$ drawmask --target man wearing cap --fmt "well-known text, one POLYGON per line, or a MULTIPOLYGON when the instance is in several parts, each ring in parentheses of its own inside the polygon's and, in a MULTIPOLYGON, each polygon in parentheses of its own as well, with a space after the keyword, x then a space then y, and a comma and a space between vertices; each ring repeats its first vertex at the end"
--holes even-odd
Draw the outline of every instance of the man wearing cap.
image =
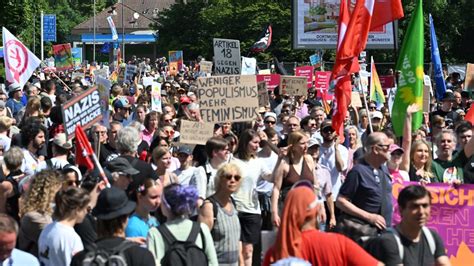
POLYGON ((339 139, 332 127, 332 123, 331 120, 325 120, 321 125, 321 133, 323 140, 323 142, 320 147, 320 164, 325 166, 330 169, 331 176, 332 192, 333 197, 336 199, 343 180, 343 173, 346 169, 348 164, 348 149, 339 143, 339 139))
POLYGON ((37 173, 45 169, 60 170, 71 163, 68 162, 68 157, 69 153, 72 148, 72 144, 71 141, 68 141, 65 133, 59 133, 54 137, 53 142, 52 148, 53 158, 42 161, 39 163, 35 171, 37 173))
POLYGON ((23 95, 22 89, 16 84, 10 84, 12 85, 8 86, 8 91, 9 97, 6 103, 6 105, 11 111, 14 117, 17 117, 19 111, 24 108, 24 104, 20 101, 23 95))
POLYGON ((97 218, 97 228, 98 240, 94 243, 96 244, 94 249, 89 248, 76 254, 72 260, 71 265, 78 266, 83 264, 87 255, 97 255, 97 250, 106 250, 110 252, 120 246, 124 258, 127 265, 142 266, 155 265, 154 256, 145 248, 143 248, 125 239, 125 229, 128 222, 128 216, 134 211, 136 204, 129 200, 125 192, 115 187, 105 189, 99 194, 96 207, 92 210, 92 215, 97 218))
POLYGON ((114 100, 113 105, 114 109, 114 113, 111 120, 120 122, 123 126, 127 126, 130 123, 129 118, 131 110, 131 106, 127 98, 125 97, 119 97, 114 100))
POLYGON ((457 121, 459 116, 457 112, 453 110, 453 106, 455 101, 455 97, 452 91, 447 91, 443 97, 441 107, 436 111, 432 113, 431 114, 431 118, 435 116, 436 115, 438 115, 444 118, 447 124, 451 124, 457 121))
POLYGON ((188 145, 180 145, 177 150, 177 157, 180 163, 180 167, 173 172, 178 178, 178 182, 183 185, 191 185, 197 188, 200 198, 206 198, 206 179, 202 178, 199 172, 199 168, 193 166, 193 148, 188 145))
POLYGON ((323 165, 319 164, 320 152, 320 143, 318 139, 309 139, 308 148, 308 153, 313 159, 315 163, 315 176, 318 180, 319 196, 324 202, 325 213, 323 213, 319 228, 322 231, 326 231, 326 227, 331 230, 336 226, 336 221, 334 209, 334 200, 332 196, 332 189, 331 176, 330 169, 323 165), (326 219, 327 216, 330 219, 326 219))
POLYGON ((138 174, 139 172, 137 169, 133 168, 131 164, 124 158, 119 157, 107 163, 106 169, 110 171, 112 180, 109 180, 112 185, 113 186, 120 189, 124 191, 127 190, 132 181, 132 176, 138 174))
POLYGON ((405 151, 399 146, 396 144, 391 144, 389 148, 390 158, 391 159, 387 161, 387 167, 391 176, 393 184, 394 183, 401 183, 404 181, 410 181, 410 178, 408 172, 404 170, 399 169, 402 162, 402 157, 405 151))

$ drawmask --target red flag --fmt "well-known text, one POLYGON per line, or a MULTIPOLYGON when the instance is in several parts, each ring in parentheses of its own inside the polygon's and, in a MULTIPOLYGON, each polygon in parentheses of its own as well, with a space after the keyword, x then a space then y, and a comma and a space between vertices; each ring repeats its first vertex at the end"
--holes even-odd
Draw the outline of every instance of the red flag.
POLYGON ((465 116, 464 120, 467 121, 471 122, 471 124, 474 124, 474 105, 472 105, 469 109, 465 116))
POLYGON ((384 25, 392 21, 402 18, 404 14, 402 5, 401 0, 375 0, 375 4, 373 10, 371 25, 370 29, 372 30, 379 27, 384 25))
POLYGON ((77 165, 81 165, 87 167, 88 170, 93 170, 94 168, 94 164, 91 158, 92 155, 94 151, 93 150, 90 143, 85 134, 80 124, 77 124, 75 129, 76 143, 76 163, 77 165))

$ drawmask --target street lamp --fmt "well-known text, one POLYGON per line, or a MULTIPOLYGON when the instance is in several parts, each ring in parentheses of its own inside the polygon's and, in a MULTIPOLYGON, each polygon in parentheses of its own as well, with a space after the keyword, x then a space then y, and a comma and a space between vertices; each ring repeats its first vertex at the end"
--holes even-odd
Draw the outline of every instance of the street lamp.
POLYGON ((96 26, 96 0, 93 0, 93 62, 97 61, 96 60, 96 26))

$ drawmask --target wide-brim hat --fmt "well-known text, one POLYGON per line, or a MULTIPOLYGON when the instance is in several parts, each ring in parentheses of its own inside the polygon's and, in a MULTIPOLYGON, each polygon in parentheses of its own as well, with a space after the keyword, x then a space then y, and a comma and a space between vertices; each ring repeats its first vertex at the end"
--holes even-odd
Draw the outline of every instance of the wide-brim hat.
POLYGON ((96 207, 92 210, 92 214, 99 220, 110 220, 124 215, 128 215, 133 212, 136 206, 135 202, 129 200, 124 190, 119 189, 114 187, 104 189, 100 194, 98 198, 96 207))

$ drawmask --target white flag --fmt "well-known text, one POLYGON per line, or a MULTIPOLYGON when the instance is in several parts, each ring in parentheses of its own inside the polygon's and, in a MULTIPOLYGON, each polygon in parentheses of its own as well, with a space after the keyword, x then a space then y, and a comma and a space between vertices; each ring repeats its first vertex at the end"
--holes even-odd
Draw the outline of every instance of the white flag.
POLYGON ((5 28, 3 26, 3 40, 4 50, 5 70, 6 78, 9 83, 15 84, 22 88, 31 76, 35 69, 40 65, 41 61, 21 42, 5 28))
POLYGON ((111 29, 112 35, 112 39, 114 40, 118 40, 118 36, 117 32, 116 27, 113 20, 111 16, 108 16, 107 19, 109 26, 111 29))
POLYGON ((254 75, 256 74, 256 70, 257 62, 255 58, 252 58, 242 57, 242 65, 241 63, 242 69, 241 74, 244 75, 254 75))

